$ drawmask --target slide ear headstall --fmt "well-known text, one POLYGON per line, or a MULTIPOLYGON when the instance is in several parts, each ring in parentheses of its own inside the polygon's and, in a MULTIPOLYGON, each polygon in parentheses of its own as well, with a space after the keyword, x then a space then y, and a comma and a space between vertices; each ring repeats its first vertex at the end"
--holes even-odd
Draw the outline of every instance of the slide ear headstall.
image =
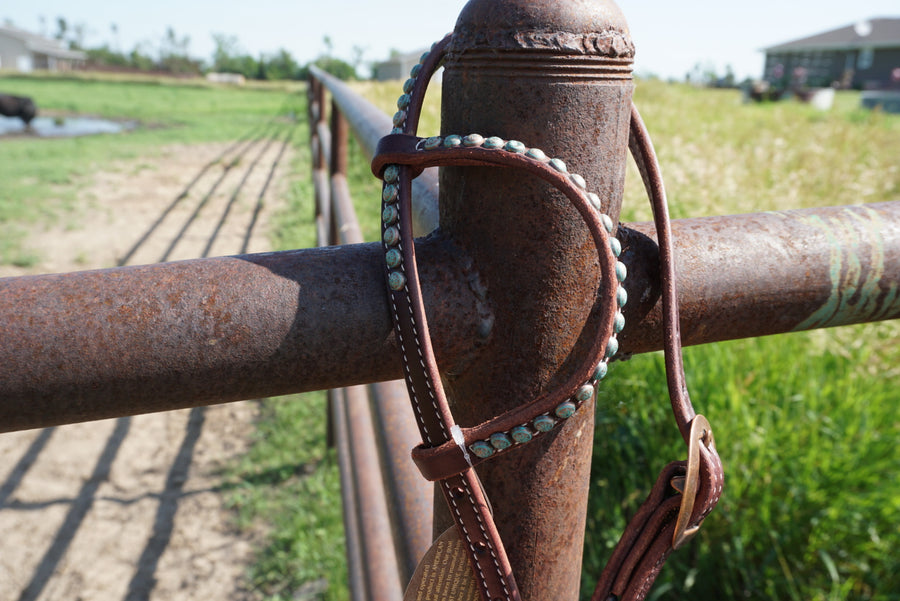
MULTIPOLYGON (((565 163, 519 141, 472 134, 420 138, 415 135, 427 82, 443 60, 451 36, 447 36, 423 56, 403 86, 392 132, 380 141, 371 169, 382 181, 382 236, 386 278, 395 331, 401 350, 405 379, 423 443, 413 451, 413 458, 425 478, 439 482, 470 564, 476 587, 484 601, 520 600, 510 563, 474 469, 478 464, 511 451, 559 427, 585 403, 594 401, 596 385, 606 376, 609 361, 618 351, 617 335, 625 326, 622 308, 627 303, 625 265, 618 260, 622 245, 612 234, 615 223, 601 211, 601 201, 580 175, 569 172, 565 163), (441 382, 428 331, 417 270, 411 218, 411 182, 424 168, 438 165, 515 167, 536 175, 559 189, 579 212, 597 248, 601 276, 596 303, 604 308, 596 335, 581 365, 563 386, 477 426, 461 429, 454 421, 441 382)), ((676 421, 688 448, 688 460, 671 463, 663 470, 647 500, 630 522, 600 578, 592 601, 644 599, 668 554, 692 536, 722 494, 723 473, 708 420, 694 413, 684 380, 669 219, 661 176, 650 139, 636 109, 632 107, 629 146, 650 197, 659 242, 666 368, 670 399, 676 421)))

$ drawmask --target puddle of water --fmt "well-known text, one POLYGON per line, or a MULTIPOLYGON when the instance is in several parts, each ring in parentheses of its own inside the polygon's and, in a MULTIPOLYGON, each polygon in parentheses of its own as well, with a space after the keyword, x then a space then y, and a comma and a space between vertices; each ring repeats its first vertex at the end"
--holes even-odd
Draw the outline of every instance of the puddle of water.
POLYGON ((41 117, 35 117, 27 129, 22 119, 0 116, 0 135, 21 134, 42 137, 70 137, 100 134, 111 134, 134 129, 138 123, 132 121, 124 122, 116 122, 103 119, 88 117, 67 117, 63 118, 41 117))

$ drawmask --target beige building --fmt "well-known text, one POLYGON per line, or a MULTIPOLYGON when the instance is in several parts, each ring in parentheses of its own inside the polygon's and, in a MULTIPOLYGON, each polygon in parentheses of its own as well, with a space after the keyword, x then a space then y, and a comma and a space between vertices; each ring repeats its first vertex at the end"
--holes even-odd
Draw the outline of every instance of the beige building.
POLYGON ((0 69, 17 71, 26 73, 34 70, 67 71, 80 66, 84 64, 86 57, 84 52, 66 49, 58 40, 49 39, 11 26, 0 26, 0 69))

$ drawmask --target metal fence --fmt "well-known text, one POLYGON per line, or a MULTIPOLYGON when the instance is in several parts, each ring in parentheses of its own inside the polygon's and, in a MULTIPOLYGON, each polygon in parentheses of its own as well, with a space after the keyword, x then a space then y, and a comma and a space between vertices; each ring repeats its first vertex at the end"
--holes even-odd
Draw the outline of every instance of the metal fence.
MULTIPOLYGON (((348 133, 352 131, 368 156, 391 126, 389 118, 328 74, 312 69, 309 106, 319 248, 63 274, 10 278, 0 281, 0 321, 6 330, 0 348, 0 432, 330 388, 330 415, 341 467, 353 599, 399 599, 418 561, 447 520, 432 504, 432 490, 413 469, 407 451, 419 441, 405 398, 398 348, 393 338, 382 273, 380 244, 362 242, 346 182, 348 133)), ((553 383, 553 373, 573 368, 566 356, 579 349, 585 302, 590 303, 591 283, 541 296, 524 313, 496 293, 519 285, 525 273, 540 288, 549 277, 570 283, 587 260, 573 253, 573 221, 563 209, 553 215, 530 198, 553 196, 506 170, 428 170, 414 182, 417 229, 421 235, 440 229, 417 245, 426 304, 438 360, 458 375, 452 394, 462 420, 481 421, 475 402, 507 392, 510 399, 553 383), (492 205, 495 235, 485 237, 471 220, 473 208, 492 205), (515 342, 533 335, 542 356, 515 342), (530 235, 540 241, 540 254, 522 241, 530 235), (491 282, 492 303, 485 302, 484 281, 491 282), (498 248, 519 250, 493 259, 498 248), (563 316, 547 324, 546 315, 563 316)), ((900 202, 681 220, 674 221, 683 337, 687 345, 900 317, 900 202)), ((576 22, 529 24, 541 36, 504 36, 504 23, 482 23, 495 36, 461 36, 445 76, 443 128, 461 134, 490 128, 567 156, 620 202, 624 148, 617 119, 630 97, 630 60, 625 49, 611 61, 601 56, 606 39, 585 37, 570 45, 571 31, 594 31, 590 15, 568 16, 576 22)), ((524 575, 535 598, 571 599, 578 586, 586 486, 584 454, 592 436, 574 437, 574 426, 551 449, 536 445, 486 468, 482 477, 496 502, 496 517, 515 564, 527 555, 534 565, 564 566, 552 574, 524 575), (553 487, 537 490, 530 484, 562 461, 576 466, 553 487)), ((620 356, 661 349, 657 250, 652 223, 628 223, 618 229, 628 272, 626 326, 620 337, 620 356)), ((591 433, 592 411, 578 422, 591 433)))
MULTIPOLYGON (((900 303, 895 293, 900 272, 900 202, 677 220, 673 224, 678 264, 683 337, 687 345, 895 318, 900 316, 900 303)), ((400 382, 392 382, 368 394, 362 388, 336 393, 332 400, 344 489, 348 552, 354 598, 394 600, 431 540, 431 492, 412 471, 407 450, 419 441, 411 412, 397 406, 407 395, 400 382), (379 448, 386 502, 370 498, 371 483, 361 484, 367 492, 352 488, 365 468, 352 462, 359 455, 375 458, 376 453, 362 446, 385 432, 402 432, 402 437, 381 439, 379 448), (391 417, 375 422, 374 433, 369 432, 370 413, 391 409, 391 417), (365 434, 352 433, 342 420, 364 422, 365 434), (396 560, 383 558, 384 550, 395 548, 396 560), (372 552, 382 559, 372 565, 372 552), (349 417, 355 409, 365 417, 349 417)), ((345 244, 359 241, 359 231, 346 184, 347 127, 351 129, 369 159, 380 137, 391 128, 391 120, 343 82, 315 68, 310 81, 310 117, 317 203, 317 226, 321 239, 345 244)), ((626 249, 622 256, 630 274, 625 284, 630 299, 645 299, 629 315, 622 336, 622 356, 661 349, 655 234, 652 223, 620 223, 618 235, 626 249)), ((438 177, 432 169, 415 180, 414 211, 419 236, 438 227, 438 177)), ((464 294, 456 293, 449 298, 430 297, 440 325, 447 304, 458 305, 464 294)), ((541 558, 580 554, 580 540, 575 551, 547 542, 539 553, 541 558)), ((440 328, 434 339, 449 345, 459 321, 449 328, 440 328)), ((547 519, 565 511, 550 508, 541 515, 547 519)), ((451 363, 459 356, 449 351, 444 354, 451 363)), ((477 319, 477 311, 470 309, 469 319, 477 319)), ((518 509, 522 496, 512 505, 518 509)))

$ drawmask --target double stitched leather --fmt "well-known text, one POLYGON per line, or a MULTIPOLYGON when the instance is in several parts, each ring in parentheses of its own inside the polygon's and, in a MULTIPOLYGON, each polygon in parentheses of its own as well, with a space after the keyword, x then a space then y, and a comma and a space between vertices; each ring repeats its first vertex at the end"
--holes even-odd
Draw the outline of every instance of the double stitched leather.
MULTIPOLYGON (((450 38, 446 36, 422 62, 421 74, 416 78, 399 131, 381 139, 371 170, 385 180, 384 199, 397 212, 383 227, 385 253, 397 252, 386 269, 391 308, 411 404, 423 441, 411 455, 425 478, 438 482, 467 553, 482 599, 490 601, 521 599, 510 564, 474 468, 482 462, 516 449, 518 444, 494 450, 485 458, 472 452, 474 444, 549 413, 576 393, 606 353, 616 319, 616 259, 610 249, 608 231, 583 190, 565 173, 534 157, 478 146, 433 144, 414 135, 429 75, 439 66, 450 38), (601 273, 597 303, 606 308, 594 340, 581 365, 563 385, 511 411, 471 428, 459 428, 451 414, 432 349, 417 272, 411 220, 411 180, 425 168, 434 165, 516 167, 543 178, 565 194, 580 213, 598 251, 601 273), (389 183, 386 170, 393 169, 389 183)), ((722 491, 723 471, 707 420, 695 414, 686 388, 682 361, 671 234, 662 180, 650 139, 636 109, 632 108, 629 145, 651 200, 659 243, 664 325, 665 357, 669 395, 677 425, 688 446, 688 460, 670 463, 661 474, 646 501, 629 524, 601 576, 592 598, 596 601, 644 599, 669 553, 689 538, 716 503, 722 491)), ((528 435, 541 436, 541 430, 528 435)))

